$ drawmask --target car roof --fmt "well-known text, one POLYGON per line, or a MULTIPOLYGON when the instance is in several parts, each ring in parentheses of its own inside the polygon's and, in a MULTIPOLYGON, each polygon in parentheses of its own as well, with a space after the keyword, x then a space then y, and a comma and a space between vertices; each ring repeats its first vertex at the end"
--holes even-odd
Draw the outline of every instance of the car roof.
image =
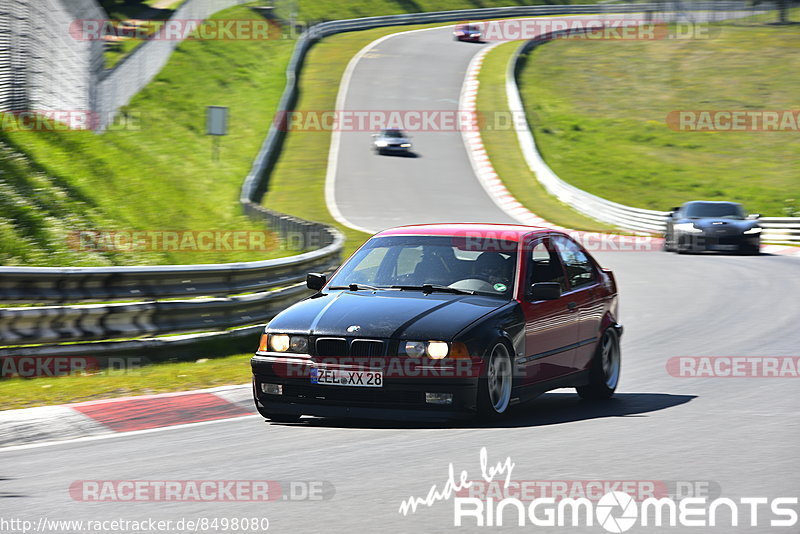
POLYGON ((741 204, 737 202, 729 201, 715 201, 699 200, 691 201, 684 203, 684 206, 688 206, 694 204, 720 204, 735 205, 740 206, 741 204))
POLYGON ((392 228, 380 232, 375 236, 412 235, 426 235, 499 239, 510 241, 521 241, 526 235, 534 233, 559 232, 551 228, 534 226, 510 224, 482 223, 440 223, 436 224, 427 224, 403 226, 392 228))

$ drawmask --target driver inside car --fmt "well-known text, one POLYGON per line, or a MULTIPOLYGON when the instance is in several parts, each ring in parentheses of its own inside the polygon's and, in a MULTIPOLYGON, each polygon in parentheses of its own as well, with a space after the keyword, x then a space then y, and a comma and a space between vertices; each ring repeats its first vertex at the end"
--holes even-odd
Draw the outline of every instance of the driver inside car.
POLYGON ((502 253, 485 251, 476 259, 473 272, 475 277, 485 281, 492 285, 496 291, 504 292, 507 289, 511 282, 513 267, 510 256, 503 256, 502 253))

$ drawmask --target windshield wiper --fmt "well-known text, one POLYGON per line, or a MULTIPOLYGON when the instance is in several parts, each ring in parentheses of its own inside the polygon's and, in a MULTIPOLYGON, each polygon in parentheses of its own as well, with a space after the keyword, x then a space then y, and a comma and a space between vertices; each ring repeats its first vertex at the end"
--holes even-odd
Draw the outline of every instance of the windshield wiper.
POLYGON ((346 286, 332 286, 327 289, 334 290, 348 290, 352 291, 363 290, 368 290, 375 291, 385 289, 389 289, 384 287, 377 287, 364 284, 355 283, 351 283, 346 286))
POLYGON ((394 285, 389 287, 402 290, 420 290, 424 293, 443 292, 457 294, 465 294, 474 295, 475 291, 455 288, 448 286, 429 284, 424 284, 420 285, 394 285))

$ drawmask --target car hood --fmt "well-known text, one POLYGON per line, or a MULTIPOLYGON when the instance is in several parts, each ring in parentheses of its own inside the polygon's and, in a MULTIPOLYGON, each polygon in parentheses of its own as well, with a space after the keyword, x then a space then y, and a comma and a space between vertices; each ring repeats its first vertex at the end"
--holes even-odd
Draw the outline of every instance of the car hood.
POLYGON ((380 141, 381 141, 394 144, 397 143, 410 143, 409 139, 407 138, 385 137, 378 137, 375 142, 380 141))
POLYGON ((756 220, 746 219, 708 218, 696 219, 687 219, 680 220, 680 222, 690 222, 700 229, 714 228, 744 231, 752 228, 758 226, 758 222, 756 220))
POLYGON ((284 310, 268 324, 268 330, 290 333, 306 333, 325 336, 348 336, 364 338, 388 338, 450 341, 459 332, 474 321, 511 302, 493 297, 473 295, 457 295, 440 293, 424 294, 420 291, 399 291, 360 291, 356 292, 342 291, 315 295, 284 310))

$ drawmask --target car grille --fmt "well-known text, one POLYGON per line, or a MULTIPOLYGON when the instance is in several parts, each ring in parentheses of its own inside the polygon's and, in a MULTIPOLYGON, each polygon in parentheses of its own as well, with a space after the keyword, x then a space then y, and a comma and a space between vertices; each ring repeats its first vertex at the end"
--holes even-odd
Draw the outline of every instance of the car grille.
POLYGON ((722 236, 717 238, 718 244, 725 245, 735 245, 740 244, 743 240, 743 236, 739 235, 733 236, 722 236))
POLYGON ((318 338, 316 341, 316 355, 324 357, 343 357, 348 356, 348 344, 346 339, 342 338, 318 338))
POLYGON ((378 340, 354 339, 349 341, 345 338, 318 338, 315 345, 316 349, 316 355, 322 357, 380 357, 385 355, 385 345, 384 341, 378 340))
POLYGON ((384 344, 382 341, 366 340, 356 339, 351 342, 350 350, 351 356, 358 357, 378 357, 384 355, 384 344))

